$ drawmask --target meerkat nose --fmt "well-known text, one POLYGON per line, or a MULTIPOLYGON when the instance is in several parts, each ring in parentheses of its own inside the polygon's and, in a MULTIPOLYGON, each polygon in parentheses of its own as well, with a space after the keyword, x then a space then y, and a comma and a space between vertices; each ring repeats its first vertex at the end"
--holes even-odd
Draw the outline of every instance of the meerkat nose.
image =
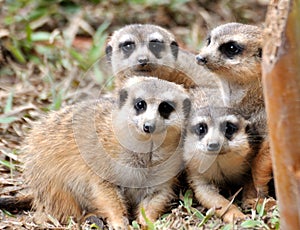
POLYGON ((146 64, 150 61, 149 60, 148 58, 143 56, 144 57, 140 57, 139 56, 138 61, 141 66, 143 66, 148 65, 146 64))
POLYGON ((196 62, 199 64, 206 64, 207 62, 207 58, 200 55, 197 55, 196 58, 196 62))
POLYGON ((207 148, 208 148, 209 151, 218 151, 220 147, 220 143, 209 143, 207 148))
POLYGON ((144 132, 149 133, 153 133, 155 129, 155 125, 154 124, 150 124, 146 122, 143 126, 143 128, 144 132))

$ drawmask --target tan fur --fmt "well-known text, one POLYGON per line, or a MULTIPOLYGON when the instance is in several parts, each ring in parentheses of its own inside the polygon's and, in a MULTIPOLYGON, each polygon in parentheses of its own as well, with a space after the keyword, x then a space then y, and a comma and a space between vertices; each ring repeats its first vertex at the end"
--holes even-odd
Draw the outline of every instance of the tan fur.
POLYGON ((245 186, 243 194, 243 202, 246 206, 248 201, 256 195, 251 176, 251 162, 254 156, 254 151, 249 137, 248 128, 249 122, 233 110, 229 108, 208 106, 202 108, 201 98, 200 89, 196 89, 191 92, 192 96, 192 109, 189 120, 184 146, 184 159, 186 163, 189 182, 195 193, 195 196, 199 202, 207 208, 216 208, 216 214, 227 222, 231 222, 236 218, 245 218, 245 215, 234 205, 230 205, 230 201, 219 194, 219 188, 234 185, 245 186), (225 126, 227 122, 235 124, 238 128, 229 140, 225 135, 225 126), (196 133, 195 129, 199 123, 207 124, 207 132, 202 136, 196 133), (221 146, 214 150, 209 150, 210 143, 217 143, 221 146), (229 207, 228 211, 225 210, 229 207))
POLYGON ((206 67, 211 71, 215 73, 219 79, 225 95, 228 99, 229 105, 245 104, 243 107, 251 112, 255 106, 264 107, 261 83, 261 59, 259 53, 262 47, 262 35, 261 30, 259 27, 236 23, 230 23, 219 26, 213 29, 208 37, 210 42, 200 50, 200 52, 197 57, 201 57, 206 59, 206 64, 198 60, 198 63, 206 67), (220 51, 220 47, 229 42, 235 42, 240 46, 244 48, 241 53, 229 58, 220 51))
POLYGON ((264 197, 268 195, 268 184, 269 182, 272 178, 272 173, 271 175, 272 169, 272 161, 270 151, 270 145, 268 140, 265 140, 262 145, 262 146, 253 162, 252 170, 254 183, 256 187, 258 194, 258 196, 263 198, 264 197))
MULTIPOLYGON (((208 37, 207 45, 202 49, 197 57, 198 64, 203 65, 216 74, 219 80, 219 84, 222 91, 224 105, 230 107, 234 108, 245 117, 248 117, 251 124, 257 131, 258 137, 256 141, 262 143, 264 140, 268 146, 266 117, 261 80, 261 52, 263 39, 261 27, 237 23, 229 23, 217 27, 213 29, 208 37), (222 50, 223 45, 236 43, 242 50, 241 52, 229 58, 222 50)), ((263 181, 267 183, 267 178, 271 178, 272 170, 271 161, 263 162, 255 159, 253 166, 254 168, 253 172, 255 180, 255 186, 259 191, 262 187, 266 188, 267 184, 263 185, 261 183, 263 181), (263 171, 259 170, 264 167, 267 168, 263 171), (260 185, 256 184, 260 180, 260 185)), ((263 156, 258 156, 258 159, 263 158, 270 154, 269 148, 258 152, 258 155, 263 154, 263 156)))
POLYGON ((132 77, 120 92, 119 103, 107 100, 85 102, 68 107, 56 112, 52 112, 35 125, 26 139, 25 150, 27 157, 25 175, 34 197, 34 205, 37 210, 37 218, 50 214, 65 223, 71 215, 79 221, 86 216, 93 215, 103 218, 115 229, 124 229, 128 224, 128 219, 136 218, 141 224, 146 225, 140 211, 143 206, 148 218, 154 222, 162 214, 169 202, 174 196, 172 188, 176 182, 176 176, 182 167, 182 160, 181 137, 185 122, 189 112, 189 99, 184 89, 176 84, 149 77, 132 77), (166 120, 158 112, 158 107, 163 100, 174 104, 175 109, 166 120), (134 101, 138 98, 143 98, 147 103, 147 110, 139 114, 134 108, 134 101), (142 128, 146 121, 157 125, 153 133, 146 133, 142 128))
POLYGON ((174 35, 167 30, 157 25, 145 24, 130 24, 114 32, 108 42, 106 50, 110 61, 115 79, 116 88, 121 88, 125 79, 133 75, 146 76, 153 76, 179 84, 183 84, 187 88, 193 87, 197 85, 204 85, 212 83, 211 74, 202 67, 195 63, 195 55, 187 51, 180 49, 175 39, 174 35), (149 49, 151 42, 156 40, 161 41, 157 44, 161 44, 164 46, 158 56, 156 55, 149 49), (125 43, 133 43, 132 52, 128 56, 120 46, 120 45, 125 43), (141 64, 141 60, 147 60, 145 64, 141 64))

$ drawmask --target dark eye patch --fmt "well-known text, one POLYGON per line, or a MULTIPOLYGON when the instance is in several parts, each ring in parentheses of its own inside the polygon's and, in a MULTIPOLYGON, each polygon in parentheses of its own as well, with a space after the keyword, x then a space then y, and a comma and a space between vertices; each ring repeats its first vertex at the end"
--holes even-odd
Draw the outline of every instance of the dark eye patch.
POLYGON ((230 122, 225 122, 222 126, 221 128, 224 133, 225 137, 229 140, 231 140, 234 134, 238 131, 239 127, 237 125, 230 122))
POLYGON ((149 50, 154 54, 156 58, 161 58, 161 52, 165 49, 165 45, 164 42, 156 39, 149 41, 149 50))
POLYGON ((236 42, 235 41, 231 41, 226 43, 225 43, 220 46, 219 48, 220 52, 226 56, 231 59, 235 56, 241 54, 244 49, 244 47, 236 42))
POLYGON ((127 41, 119 44, 119 49, 121 49, 125 55, 127 57, 131 56, 130 55, 134 50, 136 46, 134 42, 132 41, 127 41))
POLYGON ((197 124, 193 126, 192 127, 192 132, 196 133, 196 135, 197 135, 201 138, 202 138, 206 135, 208 131, 208 127, 206 123, 202 122, 197 124))
POLYGON ((137 114, 137 115, 143 113, 145 110, 146 112, 147 106, 147 105, 146 101, 140 98, 137 98, 134 102, 134 109, 136 110, 137 114))
POLYGON ((166 101, 162 101, 164 102, 161 102, 158 108, 158 110, 160 114, 163 118, 168 119, 171 113, 175 110, 175 106, 173 102, 166 101))

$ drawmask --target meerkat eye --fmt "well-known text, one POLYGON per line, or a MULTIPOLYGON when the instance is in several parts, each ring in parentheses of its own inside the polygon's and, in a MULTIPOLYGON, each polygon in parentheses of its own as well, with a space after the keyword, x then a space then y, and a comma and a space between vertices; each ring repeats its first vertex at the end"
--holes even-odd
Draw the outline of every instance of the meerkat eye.
POLYGON ((126 53, 131 53, 135 48, 135 43, 132 41, 127 41, 125 42, 120 44, 119 47, 120 48, 126 53))
POLYGON ((205 135, 208 131, 208 127, 206 123, 200 123, 198 124, 194 127, 194 129, 196 134, 201 137, 205 135))
POLYGON ((134 106, 134 107, 138 114, 142 113, 143 112, 147 109, 147 103, 143 100, 139 98, 139 99, 136 100, 134 106))
POLYGON ((225 129, 225 137, 230 140, 232 138, 233 134, 237 132, 238 130, 238 126, 230 122, 226 122, 225 129))
POLYGON ((237 55, 241 53, 242 53, 242 52, 244 48, 242 46, 235 42, 232 41, 227 43, 222 44, 219 48, 220 52, 225 55, 229 58, 232 58, 237 55))
POLYGON ((163 41, 155 40, 151 40, 149 43, 149 48, 152 53, 156 56, 158 57, 160 53, 164 48, 165 46, 163 41))
POLYGON ((168 102, 164 101, 165 102, 161 102, 159 106, 158 110, 160 114, 163 118, 168 119, 172 111, 173 112, 175 110, 174 105, 172 102, 168 102))
POLYGON ((179 51, 178 43, 176 41, 172 41, 171 44, 170 43, 172 53, 175 58, 176 60, 178 56, 178 49, 179 51))

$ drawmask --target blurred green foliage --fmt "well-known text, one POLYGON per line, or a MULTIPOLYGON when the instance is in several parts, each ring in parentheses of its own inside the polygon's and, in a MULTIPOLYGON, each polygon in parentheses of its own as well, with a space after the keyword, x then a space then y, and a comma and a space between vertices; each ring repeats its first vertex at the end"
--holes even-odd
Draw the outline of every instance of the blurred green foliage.
MULTIPOLYGON (((203 31, 198 31, 203 26, 218 24, 218 21, 223 21, 236 20, 244 22, 254 22, 262 17, 251 7, 258 7, 265 1, 251 0, 248 5, 239 0, 233 1, 228 1, 222 0, 216 1, 166 0, 161 1, 155 0, 119 0, 112 1, 90 0, 86 1, 74 0, 22 0, 18 1, 8 0, 3 3, 1 19, 8 30, 10 34, 6 38, 3 45, 13 56, 19 63, 24 63, 32 61, 38 64, 42 64, 41 59, 45 58, 52 63, 56 61, 61 62, 60 59, 71 57, 85 70, 98 58, 105 53, 103 47, 108 32, 109 34, 114 29, 129 23, 153 23, 162 25, 170 29, 175 28, 179 26, 191 30, 183 39, 187 43, 191 45, 194 49, 198 49, 200 44, 204 37, 203 31), (87 34, 82 29, 77 32, 84 36, 93 36, 93 44, 89 51, 84 55, 76 51, 72 46, 72 40, 65 34, 68 27, 73 26, 72 23, 79 23, 74 18, 80 14, 83 21, 96 32, 92 34, 87 34)), ((201 29, 206 30, 205 26, 201 29)))
POLYGON ((64 60, 72 57, 71 62, 75 61, 82 69, 86 70, 98 59, 103 55, 103 49, 107 36, 105 32, 109 24, 107 21, 101 24, 94 35, 94 39, 91 47, 86 54, 79 53, 72 47, 72 43, 67 38, 68 35, 64 34, 64 29, 72 23, 73 16, 77 13, 81 11, 81 5, 72 1, 64 1, 54 0, 46 1, 42 0, 36 1, 29 0, 17 1, 10 0, 6 2, 5 9, 4 25, 9 29, 9 36, 3 42, 4 47, 12 54, 14 59, 20 63, 24 64, 31 61, 37 64, 45 64, 45 59, 54 65, 60 65, 66 68, 70 67, 64 60))

